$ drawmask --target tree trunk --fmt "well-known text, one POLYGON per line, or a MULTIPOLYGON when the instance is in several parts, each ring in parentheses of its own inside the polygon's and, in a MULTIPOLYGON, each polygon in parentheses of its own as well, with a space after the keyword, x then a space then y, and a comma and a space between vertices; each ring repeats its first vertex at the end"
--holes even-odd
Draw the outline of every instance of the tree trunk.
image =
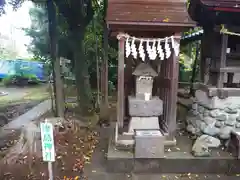
POLYGON ((85 31, 83 28, 79 28, 73 33, 73 37, 75 37, 71 40, 73 41, 73 46, 74 62, 75 68, 76 84, 78 96, 78 101, 81 113, 84 115, 89 114, 93 108, 92 103, 92 95, 91 88, 89 80, 88 64, 86 58, 85 58, 83 42, 84 44, 84 37, 85 31))
POLYGON ((196 51, 195 60, 193 66, 191 78, 190 83, 190 90, 189 94, 194 97, 195 97, 194 86, 195 78, 196 80, 197 70, 198 60, 199 56, 200 48, 199 49, 200 46, 198 42, 196 42, 196 51))
POLYGON ((51 56, 51 60, 53 63, 53 67, 54 87, 55 97, 56 113, 57 111, 56 116, 60 117, 64 117, 64 107, 65 109, 63 90, 63 86, 60 69, 60 60, 58 57, 58 46, 57 41, 58 43, 57 32, 57 25, 56 8, 53 2, 51 1, 47 1, 47 6, 49 23, 49 27, 50 45, 51 49, 50 52, 51 56))
POLYGON ((96 57, 95 56, 96 60, 96 74, 97 78, 96 76, 97 82, 97 105, 99 109, 100 103, 100 79, 99 64, 98 49, 98 40, 96 36, 97 36, 96 33, 95 20, 96 22, 95 17, 92 22, 93 29, 95 41, 95 45, 96 57))
POLYGON ((104 75, 103 79, 104 87, 103 85, 104 92, 103 97, 104 95, 103 99, 103 103, 108 107, 108 30, 106 22, 104 20, 104 35, 103 39, 104 45, 104 51, 103 66, 104 70, 103 77, 104 75))

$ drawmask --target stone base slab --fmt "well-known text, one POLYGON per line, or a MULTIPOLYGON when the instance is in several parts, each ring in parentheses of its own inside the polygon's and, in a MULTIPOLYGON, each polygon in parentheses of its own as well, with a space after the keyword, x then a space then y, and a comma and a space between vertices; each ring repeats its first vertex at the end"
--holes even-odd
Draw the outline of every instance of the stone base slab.
POLYGON ((209 173, 224 174, 238 174, 240 171, 240 161, 229 157, 212 157, 196 158, 190 155, 183 152, 174 152, 170 153, 164 158, 159 158, 155 159, 149 158, 134 158, 133 153, 129 152, 117 150, 111 142, 108 147, 107 158, 107 171, 113 173, 164 173, 162 174, 169 173, 174 173, 178 174, 182 173, 203 174, 209 173))

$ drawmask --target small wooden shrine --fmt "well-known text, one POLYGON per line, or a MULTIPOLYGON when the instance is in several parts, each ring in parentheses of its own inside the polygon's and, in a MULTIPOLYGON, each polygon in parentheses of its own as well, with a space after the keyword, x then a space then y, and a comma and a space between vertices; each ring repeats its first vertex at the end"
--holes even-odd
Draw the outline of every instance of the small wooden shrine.
MULTIPOLYGON (((173 140, 176 129, 176 111, 178 80, 178 64, 179 44, 181 33, 185 28, 189 28, 196 25, 188 16, 185 0, 151 0, 147 1, 141 0, 108 0, 107 22, 111 36, 117 38, 119 42, 118 69, 118 94, 117 117, 115 143, 129 139, 125 135, 131 131, 131 124, 136 124, 138 119, 140 125, 142 117, 154 117, 155 129, 160 129, 167 138, 173 140), (133 114, 133 110, 137 110, 137 114, 133 114), (142 102, 136 106, 136 101, 142 102), (146 113, 149 108, 151 113, 149 114, 146 113), (134 123, 130 120, 135 119, 134 123), (153 107, 155 102, 156 107, 153 107)), ((139 129, 144 129, 144 124, 139 129)), ((146 124, 147 122, 142 123, 146 124)))

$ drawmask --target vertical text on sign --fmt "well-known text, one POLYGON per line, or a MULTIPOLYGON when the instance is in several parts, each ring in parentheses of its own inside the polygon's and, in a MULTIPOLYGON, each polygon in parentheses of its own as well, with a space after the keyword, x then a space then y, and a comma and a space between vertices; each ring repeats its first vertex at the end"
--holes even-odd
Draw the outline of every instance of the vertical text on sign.
POLYGON ((55 160, 55 153, 54 144, 53 129, 53 125, 51 123, 45 122, 40 124, 41 132, 42 151, 43 161, 52 162, 56 161, 55 160))

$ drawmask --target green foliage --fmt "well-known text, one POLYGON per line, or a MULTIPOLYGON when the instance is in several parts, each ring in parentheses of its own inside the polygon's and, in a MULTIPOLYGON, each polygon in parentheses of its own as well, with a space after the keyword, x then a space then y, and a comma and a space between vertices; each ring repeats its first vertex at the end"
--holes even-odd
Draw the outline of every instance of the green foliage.
POLYGON ((26 35, 30 36, 32 40, 29 46, 28 47, 28 51, 34 54, 34 59, 38 59, 44 61, 49 58, 49 52, 50 48, 49 45, 48 26, 47 12, 44 8, 36 7, 35 7, 30 9, 29 13, 31 20, 31 27, 29 28, 24 28, 23 30, 25 31, 26 35))
POLYGON ((40 83, 40 79, 34 74, 27 74, 23 76, 26 78, 27 78, 29 83, 34 84, 39 84, 40 83))
POLYGON ((10 85, 10 83, 11 85, 15 78, 15 75, 10 75, 2 79, 2 83, 6 86, 10 85))
MULTIPOLYGON (((103 25, 104 9, 103 4, 98 5, 94 4, 94 8, 98 12, 90 24, 87 26, 84 38, 84 51, 88 65, 90 80, 93 87, 96 83, 96 79, 97 75, 96 68, 96 59, 98 59, 100 65, 103 59, 104 52, 103 47, 103 25)), ((34 59, 39 59, 45 62, 49 62, 50 54, 48 27, 48 21, 47 12, 45 7, 35 7, 31 9, 29 13, 31 17, 32 24, 31 28, 24 29, 27 35, 31 37, 32 41, 30 46, 28 48, 30 52, 34 54, 34 59)), ((60 56, 68 59, 72 60, 72 66, 74 68, 73 55, 73 51, 72 47, 71 40, 68 23, 66 22, 66 18, 59 13, 58 16, 58 24, 59 52, 60 56)), ((113 46, 109 45, 108 49, 109 59, 109 66, 117 66, 116 56, 117 57, 116 44, 109 42, 115 45, 113 46)), ((109 68, 109 77, 110 81, 115 83, 116 79, 115 76, 116 68, 109 68)), ((75 75, 74 69, 72 67, 72 71, 75 75)))
POLYGON ((25 83, 21 85, 24 85, 31 84, 39 84, 41 82, 37 77, 36 75, 32 74, 16 74, 14 75, 10 75, 4 78, 3 79, 2 81, 5 86, 15 85, 19 85, 23 82, 25 83))

